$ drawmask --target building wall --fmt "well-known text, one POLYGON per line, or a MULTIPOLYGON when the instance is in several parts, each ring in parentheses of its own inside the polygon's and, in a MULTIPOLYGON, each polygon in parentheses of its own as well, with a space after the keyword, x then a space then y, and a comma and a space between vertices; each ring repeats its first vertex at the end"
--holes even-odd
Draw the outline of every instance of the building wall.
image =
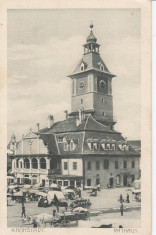
POLYGON ((112 119, 113 115, 113 100, 112 96, 108 95, 105 95, 101 93, 94 93, 94 103, 95 111, 95 115, 102 116, 104 111, 106 117, 111 117, 112 119), (102 101, 103 98, 103 103, 102 101))
POLYGON ((139 175, 139 158, 137 157, 93 157, 89 157, 85 159, 85 185, 87 185, 87 180, 90 179, 91 179, 91 186, 97 185, 96 184, 96 179, 99 179, 101 187, 107 187, 108 184, 110 184, 110 178, 113 178, 113 186, 122 185, 124 185, 124 175, 130 176, 127 179, 127 185, 132 183, 132 177, 135 177, 135 179, 138 179, 139 175), (104 169, 104 160, 107 159, 109 160, 109 169, 104 169), (99 161, 100 163, 100 168, 98 171, 96 168, 96 161, 99 161), (127 161, 127 169, 123 168, 123 162, 124 160, 127 161), (88 170, 88 161, 92 162, 91 163, 91 170, 88 170), (135 162, 135 168, 132 168, 131 164, 133 159, 135 162), (115 169, 115 161, 118 161, 118 169, 115 169))
POLYGON ((82 159, 78 159, 72 158, 74 159, 62 159, 61 162, 62 175, 71 175, 82 176, 83 174, 83 172, 82 159), (74 170, 73 167, 73 163, 76 162, 77 164, 77 170, 74 170), (64 169, 64 163, 66 162, 68 167, 67 166, 67 170, 64 169))
POLYGON ((88 93, 86 94, 79 95, 77 96, 73 96, 72 99, 72 112, 75 112, 83 108, 86 110, 89 110, 94 108, 93 105, 93 93, 88 93), (83 100, 83 103, 81 103, 81 100, 83 100))

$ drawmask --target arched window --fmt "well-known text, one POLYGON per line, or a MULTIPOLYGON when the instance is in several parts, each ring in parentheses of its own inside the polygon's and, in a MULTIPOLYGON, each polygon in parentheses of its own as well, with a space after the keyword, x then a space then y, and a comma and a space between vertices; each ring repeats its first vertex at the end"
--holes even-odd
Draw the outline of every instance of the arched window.
POLYGON ((29 169, 30 167, 30 162, 28 158, 25 158, 24 161, 24 168, 29 169))
POLYGON ((17 159, 16 162, 16 168, 19 168, 19 160, 21 159, 17 159))
POLYGON ((41 158, 40 161, 40 168, 42 169, 46 169, 46 162, 45 158, 41 158))
POLYGON ((20 165, 21 170, 23 168, 22 163, 22 161, 20 161, 19 163, 20 165))
POLYGON ((34 169, 38 169, 38 162, 36 158, 32 158, 32 168, 34 169))
POLYGON ((56 169, 57 167, 57 160, 54 158, 53 157, 50 161, 50 169, 56 169))
POLYGON ((104 160, 104 169, 109 169, 109 160, 105 159, 107 160, 104 160))

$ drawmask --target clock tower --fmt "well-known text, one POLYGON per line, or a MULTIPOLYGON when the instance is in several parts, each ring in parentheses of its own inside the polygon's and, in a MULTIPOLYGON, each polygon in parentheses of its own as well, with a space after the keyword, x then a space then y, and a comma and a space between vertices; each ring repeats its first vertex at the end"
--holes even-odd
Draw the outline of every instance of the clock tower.
POLYGON ((85 113, 91 113, 96 120, 113 129, 115 123, 116 123, 115 119, 113 115, 113 108, 112 85, 112 78, 116 76, 110 72, 100 56, 99 51, 100 46, 97 42, 97 40, 93 33, 92 28, 93 30, 93 26, 91 23, 90 28, 91 30, 89 36, 88 36, 85 44, 83 45, 84 49, 84 53, 82 58, 72 74, 68 75, 72 80, 72 88, 71 111, 71 115, 75 115, 80 110, 84 110, 85 113))

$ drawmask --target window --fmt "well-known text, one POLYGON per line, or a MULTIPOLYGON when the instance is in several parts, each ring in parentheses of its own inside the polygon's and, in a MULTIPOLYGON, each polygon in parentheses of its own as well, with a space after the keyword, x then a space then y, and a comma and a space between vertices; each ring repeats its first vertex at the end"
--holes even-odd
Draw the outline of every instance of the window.
POLYGON ((104 70, 104 66, 102 64, 100 67, 103 72, 104 70))
POLYGON ((30 162, 28 158, 25 158, 24 161, 24 168, 29 169, 30 167, 30 162))
POLYGON ((71 139, 70 146, 70 150, 74 150, 74 143, 71 139))
POLYGON ((64 170, 67 170, 68 168, 68 163, 66 162, 64 162, 64 170))
POLYGON ((46 162, 45 158, 41 158, 40 161, 40 168, 42 169, 46 169, 46 162))
POLYGON ((104 160, 104 169, 109 169, 109 162, 106 158, 106 160, 104 160))
POLYGON ((68 186, 68 181, 64 181, 64 186, 68 186))
POLYGON ((20 168, 22 168, 22 162, 20 162, 20 168))
POLYGON ((99 150, 100 149, 100 145, 98 141, 97 143, 94 143, 95 149, 99 150))
POLYGON ((118 169, 119 168, 118 163, 118 161, 115 161, 115 169, 118 169))
POLYGON ((104 103, 104 98, 102 98, 102 103, 104 103))
POLYGON ((63 137, 58 137, 58 143, 63 143, 63 137))
POLYGON ((73 170, 77 170, 77 162, 73 162, 73 170))
POLYGON ((81 187, 81 181, 76 181, 76 185, 77 187, 81 187))
POLYGON ((87 179, 87 186, 91 186, 91 179, 87 179))
POLYGON ((38 162, 36 158, 33 158, 32 161, 32 167, 33 169, 37 169, 38 167, 38 162))
POLYGON ((133 159, 132 164, 132 168, 135 168, 135 161, 133 159))
POLYGON ((83 99, 81 99, 81 104, 83 104, 83 99))
POLYGON ((124 161, 123 164, 123 168, 127 168, 127 161, 124 161))
POLYGON ((102 115, 105 116, 105 112, 103 112, 102 115))
POLYGON ((96 161, 96 170, 99 170, 100 168, 100 162, 98 161, 96 161))
POLYGON ((96 180, 96 185, 99 185, 100 183, 100 179, 98 177, 96 180))
POLYGON ((94 150, 94 144, 95 143, 91 142, 91 150, 94 150))
POLYGON ((19 160, 21 159, 17 159, 16 162, 16 168, 19 168, 19 160))
POLYGON ((68 143, 66 141, 64 144, 64 151, 68 151, 68 143))
POLYGON ((91 170, 91 163, 92 162, 88 161, 87 169, 90 170, 91 170))
POLYGON ((58 185, 62 186, 62 181, 58 181, 58 185))

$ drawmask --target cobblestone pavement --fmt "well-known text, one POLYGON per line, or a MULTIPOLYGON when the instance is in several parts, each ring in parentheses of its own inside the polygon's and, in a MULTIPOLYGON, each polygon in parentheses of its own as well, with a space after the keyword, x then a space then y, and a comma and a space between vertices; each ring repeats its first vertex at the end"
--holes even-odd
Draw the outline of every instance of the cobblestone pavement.
MULTIPOLYGON (((130 206, 141 206, 141 203, 134 200, 132 200, 132 194, 129 190, 129 188, 118 188, 114 189, 103 189, 99 192, 98 193, 97 197, 90 197, 88 191, 82 191, 82 198, 88 198, 90 199, 92 204, 91 209, 92 212, 97 211, 105 208, 119 208, 120 204, 118 200, 121 193, 123 196, 123 198, 126 198, 127 193, 129 193, 130 199, 130 203, 124 203, 124 207, 130 206)), ((90 227, 98 222, 102 223, 106 222, 104 223, 124 224, 124 226, 133 227, 140 227, 140 210, 136 210, 134 211, 124 212, 124 216, 121 218, 120 212, 108 213, 104 213, 100 214, 97 216, 91 217, 91 221, 79 221, 78 227, 90 227)), ((8 204, 10 204, 7 208, 8 227, 20 227, 24 226, 23 221, 21 217, 21 204, 15 202, 11 202, 8 204)), ((27 202, 29 203, 25 203, 26 215, 34 215, 44 213, 52 214, 52 212, 55 207, 42 208, 37 206, 37 202, 27 202)), ((65 208, 61 208, 62 211, 65 208)))

